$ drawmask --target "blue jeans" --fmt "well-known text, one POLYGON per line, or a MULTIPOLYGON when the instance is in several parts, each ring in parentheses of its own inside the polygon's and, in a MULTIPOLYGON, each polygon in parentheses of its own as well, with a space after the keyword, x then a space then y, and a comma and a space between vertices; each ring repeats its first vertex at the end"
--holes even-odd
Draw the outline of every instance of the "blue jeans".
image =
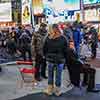
POLYGON ((54 70, 56 69, 55 81, 55 85, 58 87, 62 86, 61 85, 61 82, 62 72, 64 64, 57 64, 49 63, 48 66, 48 85, 53 85, 54 83, 54 70))
POLYGON ((80 45, 75 45, 76 52, 79 58, 80 54, 80 45))

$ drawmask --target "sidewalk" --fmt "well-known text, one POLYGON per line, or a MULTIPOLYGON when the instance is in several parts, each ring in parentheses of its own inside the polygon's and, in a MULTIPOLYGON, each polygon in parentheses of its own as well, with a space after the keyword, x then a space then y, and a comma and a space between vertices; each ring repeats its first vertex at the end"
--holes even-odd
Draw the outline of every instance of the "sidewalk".
MULTIPOLYGON (((18 81, 20 78, 20 74, 16 65, 11 65, 3 67, 3 71, 4 72, 0 73, 0 100, 12 100, 16 98, 18 98, 29 95, 33 94, 32 95, 32 99, 36 92, 37 96, 39 92, 40 93, 44 91, 43 90, 47 87, 47 80, 43 80, 42 82, 38 83, 38 85, 34 87, 34 88, 33 90, 31 86, 26 87, 25 85, 23 88, 18 88, 18 81)), ((100 94, 91 94, 91 95, 86 93, 85 96, 79 97, 77 97, 77 98, 71 95, 69 96, 71 97, 66 96, 62 97, 64 99, 58 99, 61 100, 68 100, 66 99, 65 99, 66 97, 70 99, 69 100, 90 100, 90 98, 92 98, 91 100, 100 100, 100 94)), ((69 81, 68 72, 66 72, 66 69, 63 73, 63 82, 62 89, 64 93, 67 91, 68 91, 73 87, 67 87, 68 83, 68 81, 65 81, 68 79, 69 81)), ((90 62, 92 65, 93 66, 96 68, 100 68, 100 50, 98 50, 97 53, 97 58, 95 60, 91 60, 90 62)), ((86 52, 87 55, 90 56, 90 52, 86 52)), ((22 65, 22 67, 25 67, 25 65, 22 65)), ((55 99, 51 99, 49 100, 53 100, 55 99)), ((49 98, 45 99, 47 100, 49 98)), ((22 100, 24 100, 23 98, 22 100)), ((40 97, 41 99, 41 96, 40 97)))
MULTIPOLYGON (((18 70, 16 65, 11 65, 13 66, 8 66, 3 68, 3 72, 1 73, 0 74, 0 100, 13 100, 13 99, 28 95, 29 94, 38 93, 43 92, 43 91, 47 86, 47 80, 43 80, 43 81, 38 83, 38 85, 33 88, 35 89, 32 89, 31 85, 28 85, 28 87, 24 85, 24 86, 23 88, 19 88, 18 80, 20 79, 20 74, 18 70)), ((65 76, 64 73, 69 73, 65 71, 63 73, 64 76, 63 79, 62 92, 65 92, 71 89, 73 87, 67 87, 68 83, 69 84, 66 80, 66 79, 70 79, 69 78, 67 74, 65 76)))

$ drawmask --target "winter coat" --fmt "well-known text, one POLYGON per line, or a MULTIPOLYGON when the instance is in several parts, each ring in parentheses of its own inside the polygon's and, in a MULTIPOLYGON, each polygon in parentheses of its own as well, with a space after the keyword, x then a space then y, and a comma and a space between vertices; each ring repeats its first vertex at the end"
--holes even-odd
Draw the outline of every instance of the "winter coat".
POLYGON ((21 44, 19 44, 21 48, 26 48, 30 47, 31 43, 31 39, 29 35, 25 32, 23 32, 21 36, 19 38, 19 43, 21 44))
POLYGON ((67 54, 67 50, 68 46, 67 48, 67 42, 65 37, 63 36, 59 36, 61 37, 58 37, 54 39, 50 39, 50 37, 47 37, 44 44, 43 51, 45 57, 48 62, 55 63, 65 63, 65 61, 67 54))
POLYGON ((97 32, 95 28, 91 28, 90 30, 91 36, 91 43, 96 44, 97 44, 98 39, 97 32))
POLYGON ((76 63, 77 63, 77 62, 79 58, 77 54, 74 49, 70 48, 68 48, 67 51, 67 65, 70 65, 68 66, 73 65, 76 63))
POLYGON ((69 28, 65 28, 67 29, 63 29, 65 30, 63 31, 65 36, 66 36, 68 44, 73 38, 72 30, 69 28))
POLYGON ((81 37, 80 30, 76 28, 76 29, 73 30, 73 38, 75 46, 78 46, 79 45, 81 41, 81 37))
POLYGON ((48 34, 47 31, 42 31, 44 30, 39 29, 37 32, 33 33, 32 40, 31 44, 32 42, 31 46, 32 44, 32 58, 34 59, 36 56, 38 54, 42 56, 43 56, 43 46, 45 38, 48 34))

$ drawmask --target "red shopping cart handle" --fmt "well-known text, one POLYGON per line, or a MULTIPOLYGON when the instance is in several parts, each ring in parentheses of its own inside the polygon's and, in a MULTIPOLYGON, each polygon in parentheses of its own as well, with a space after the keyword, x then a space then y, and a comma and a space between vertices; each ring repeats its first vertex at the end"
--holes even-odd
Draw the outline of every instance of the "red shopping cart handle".
POLYGON ((16 61, 16 64, 21 65, 19 64, 31 65, 34 63, 31 61, 16 61))
POLYGON ((36 73, 36 68, 30 68, 32 69, 26 68, 20 68, 20 72, 25 73, 36 73))

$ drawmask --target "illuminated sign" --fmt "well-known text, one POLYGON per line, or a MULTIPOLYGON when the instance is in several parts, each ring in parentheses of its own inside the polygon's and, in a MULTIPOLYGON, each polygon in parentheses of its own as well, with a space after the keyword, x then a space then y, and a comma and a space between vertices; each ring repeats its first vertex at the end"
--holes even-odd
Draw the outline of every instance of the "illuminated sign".
POLYGON ((12 21, 12 16, 11 3, 0 3, 0 22, 12 21))
POLYGON ((30 4, 30 0, 22 0, 22 24, 31 24, 31 17, 30 4))
POLYGON ((100 0, 83 0, 83 3, 86 4, 95 4, 100 3, 100 0))
POLYGON ((41 0, 32 0, 32 4, 33 12, 34 15, 41 15, 43 12, 43 1, 41 0))
MULTIPOLYGON (((64 7, 68 10, 79 10, 80 8, 80 0, 64 0, 65 6, 67 7, 64 7)), ((62 1, 63 0, 61 0, 61 1, 62 1)), ((61 3, 60 4, 61 6, 61 3)))
POLYGON ((85 16, 85 21, 99 21, 98 11, 97 13, 96 9, 90 9, 85 11, 85 15, 84 18, 85 16))

